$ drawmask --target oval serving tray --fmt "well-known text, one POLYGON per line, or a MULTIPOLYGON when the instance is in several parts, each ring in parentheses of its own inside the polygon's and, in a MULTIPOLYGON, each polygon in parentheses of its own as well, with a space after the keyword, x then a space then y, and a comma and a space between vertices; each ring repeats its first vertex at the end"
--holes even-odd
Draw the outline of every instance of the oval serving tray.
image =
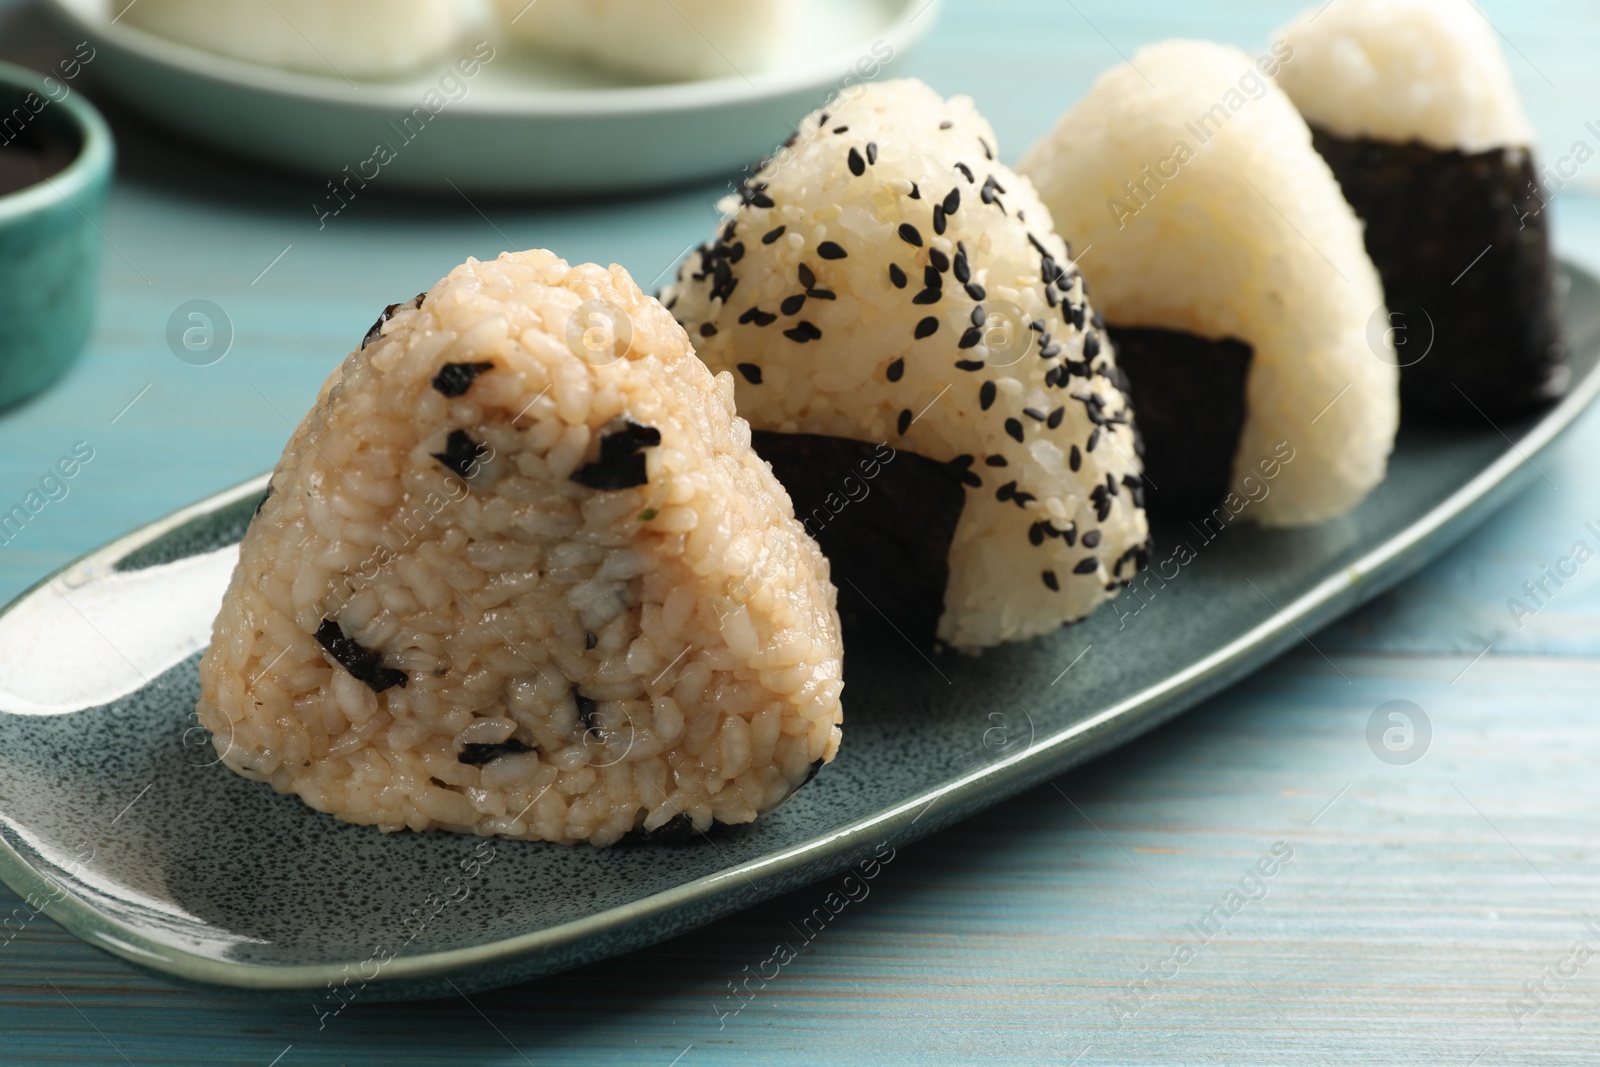
POLYGON ((854 648, 847 660, 846 740, 837 761, 769 818, 676 848, 632 847, 605 851, 439 834, 387 835, 339 822, 226 771, 194 718, 197 662, 244 530, 266 485, 260 478, 117 541, 35 587, 0 615, 0 878, 74 934, 137 965, 185 981, 296 995, 336 1007, 348 999, 414 998, 512 983, 647 945, 918 838, 1130 740, 1230 684, 1430 561, 1530 481, 1544 452, 1600 392, 1600 280, 1567 267, 1567 322, 1574 346, 1574 390, 1560 405, 1511 421, 1405 427, 1387 480, 1353 516, 1300 532, 1158 524, 1152 579, 1082 625, 976 658, 925 657, 908 647, 854 648))

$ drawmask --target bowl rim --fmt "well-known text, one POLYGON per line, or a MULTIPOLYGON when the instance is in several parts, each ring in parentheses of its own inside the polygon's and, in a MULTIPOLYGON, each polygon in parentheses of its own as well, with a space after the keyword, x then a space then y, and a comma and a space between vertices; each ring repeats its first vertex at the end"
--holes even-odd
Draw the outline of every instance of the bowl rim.
MULTIPOLYGON (((835 51, 778 69, 686 82, 632 85, 586 89, 545 89, 501 90, 489 101, 471 95, 450 106, 458 115, 480 117, 513 115, 530 119, 596 119, 723 107, 734 101, 751 102, 780 99, 848 79, 854 71, 853 61, 861 47, 870 47, 873 41, 852 41, 835 51)), ((353 85, 339 78, 259 64, 213 53, 87 13, 84 0, 45 0, 50 10, 96 41, 155 64, 220 83, 308 103, 332 103, 386 115, 416 107, 418 87, 413 81, 362 80, 353 85)), ((878 0, 890 16, 873 40, 887 41, 899 56, 913 48, 938 20, 944 0, 878 0)), ((523 47, 496 27, 485 37, 498 47, 523 47)))
POLYGON ((33 116, 43 115, 47 107, 59 107, 77 129, 82 141, 77 154, 66 167, 34 184, 0 197, 0 224, 37 214, 64 202, 82 214, 75 200, 108 177, 114 160, 114 143, 109 127, 97 109, 79 91, 69 89, 67 95, 58 99, 50 92, 46 74, 8 62, 0 62, 0 85, 38 94, 48 104, 33 116))

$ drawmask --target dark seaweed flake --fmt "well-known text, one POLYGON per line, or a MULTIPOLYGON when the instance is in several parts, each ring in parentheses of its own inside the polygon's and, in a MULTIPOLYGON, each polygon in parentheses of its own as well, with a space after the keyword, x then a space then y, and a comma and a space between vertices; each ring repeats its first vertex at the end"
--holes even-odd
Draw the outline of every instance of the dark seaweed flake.
POLYGON ((513 738, 505 742, 496 744, 469 743, 464 745, 458 756, 458 762, 470 766, 482 767, 504 756, 531 752, 536 750, 521 741, 513 738))
POLYGON ((582 467, 571 476, 572 480, 591 489, 606 491, 614 491, 637 487, 648 483, 647 462, 643 450, 661 445, 661 436, 659 430, 624 420, 622 426, 603 435, 600 441, 600 460, 582 467))
POLYGON ((406 687, 408 683, 407 675, 399 670, 383 666, 381 654, 367 649, 345 635, 338 623, 331 619, 325 619, 314 637, 328 654, 355 679, 365 684, 375 693, 380 694, 393 687, 406 687))
POLYGON ((445 452, 431 455, 452 472, 465 479, 472 477, 479 462, 487 450, 481 445, 477 443, 464 431, 459 429, 453 431, 448 435, 445 452))
POLYGON ((457 398, 465 395, 479 375, 493 369, 493 362, 482 361, 465 363, 450 363, 445 365, 432 380, 432 388, 449 398, 457 398))

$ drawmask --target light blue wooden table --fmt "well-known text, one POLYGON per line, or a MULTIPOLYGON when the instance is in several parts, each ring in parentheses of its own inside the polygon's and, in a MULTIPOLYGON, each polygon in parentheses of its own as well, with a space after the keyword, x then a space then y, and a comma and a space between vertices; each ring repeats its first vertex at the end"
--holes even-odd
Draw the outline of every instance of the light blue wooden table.
MULTIPOLYGON (((354 1005, 322 1031, 311 1009, 174 988, 85 947, 42 918, 0 949, 0 1064, 598 1064, 844 1064, 1542 1064, 1600 1063, 1600 913, 1600 563, 1589 564, 1534 617, 1515 622, 1505 604, 1600 519, 1600 411, 1542 468, 1548 477, 1435 567, 1315 640, 1333 663, 1306 649, 1122 752, 902 852, 858 903, 735 1017, 728 992, 831 888, 820 884, 651 950, 499 993, 417 1005, 354 1005), (1428 755, 1409 767, 1379 762, 1364 739, 1372 710, 1395 698, 1419 704, 1434 726, 1428 755), (1173 962, 1171 948, 1275 846, 1293 856, 1192 960, 1173 962)), ((99 322, 89 356, 58 389, 0 417, 0 506, 22 496, 78 440, 91 442, 96 458, 0 557, 0 596, 9 597, 83 550, 269 467, 320 382, 384 304, 421 290, 466 256, 492 257, 506 242, 556 248, 572 260, 619 261, 648 284, 709 228, 716 185, 625 202, 545 208, 522 203, 468 204, 370 196, 321 233, 309 209, 317 184, 225 162, 113 112, 124 160, 110 210, 99 322), (192 298, 221 304, 237 332, 231 355, 207 369, 180 363, 163 340, 170 312, 192 298)), ((1013 159, 1121 51, 1166 35, 1208 36, 1256 47, 1297 5, 1261 0, 1199 5, 1173 0, 952 0, 942 25, 907 67, 943 91, 977 96, 1013 159)), ((1564 151, 1600 113, 1600 15, 1589 0, 1484 0, 1481 7, 1512 44, 1511 63, 1546 144, 1564 151)), ((30 3, 0 0, 0 55, 45 64, 70 44, 49 33, 30 3)), ((1571 189, 1557 200, 1560 246, 1567 257, 1600 270, 1600 202, 1571 189)))

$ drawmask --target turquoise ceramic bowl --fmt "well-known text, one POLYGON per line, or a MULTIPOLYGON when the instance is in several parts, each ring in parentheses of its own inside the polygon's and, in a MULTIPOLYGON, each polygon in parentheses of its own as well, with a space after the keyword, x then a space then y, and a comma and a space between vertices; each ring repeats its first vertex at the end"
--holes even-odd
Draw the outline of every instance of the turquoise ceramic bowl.
POLYGON ((100 229, 114 158, 113 140, 103 119, 76 88, 61 80, 0 62, 0 143, 16 138, 23 127, 36 122, 77 150, 71 164, 46 180, 0 198, 0 330, 0 407, 7 407, 47 387, 71 366, 86 344, 92 324, 103 238, 100 229))

